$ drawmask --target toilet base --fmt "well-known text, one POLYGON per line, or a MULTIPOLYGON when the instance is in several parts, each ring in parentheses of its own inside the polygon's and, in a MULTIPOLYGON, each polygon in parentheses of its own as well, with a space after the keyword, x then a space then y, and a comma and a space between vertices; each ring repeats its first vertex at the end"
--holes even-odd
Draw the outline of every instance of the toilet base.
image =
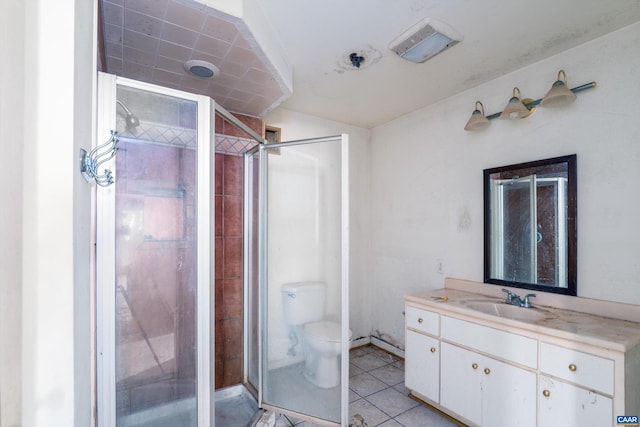
POLYGON ((340 360, 339 356, 334 356, 326 357, 316 356, 312 362, 306 366, 304 376, 306 379, 317 387, 326 389, 335 387, 340 384, 340 360))

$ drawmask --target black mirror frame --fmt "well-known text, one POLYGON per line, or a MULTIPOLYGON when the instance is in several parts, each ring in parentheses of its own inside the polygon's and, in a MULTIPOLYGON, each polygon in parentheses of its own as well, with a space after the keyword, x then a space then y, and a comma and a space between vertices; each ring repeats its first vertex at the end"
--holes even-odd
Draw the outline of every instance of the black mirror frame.
POLYGON ((523 163, 487 169, 483 170, 484 212, 484 283, 554 293, 576 296, 577 292, 577 154, 523 163), (490 180, 491 174, 512 170, 551 165, 558 163, 567 163, 568 173, 567 196, 567 251, 567 268, 567 287, 558 287, 490 278, 491 254, 491 241, 490 180))

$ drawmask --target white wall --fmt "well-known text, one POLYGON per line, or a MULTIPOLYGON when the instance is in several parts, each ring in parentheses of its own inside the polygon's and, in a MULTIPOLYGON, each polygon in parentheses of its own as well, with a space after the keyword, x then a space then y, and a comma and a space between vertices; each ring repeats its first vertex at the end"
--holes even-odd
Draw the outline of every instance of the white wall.
POLYGON ((67 0, 52 2, 41 0, 1 2, 2 27, 9 32, 1 41, 3 59, 14 68, 0 79, 3 102, 10 101, 7 117, 4 103, 1 116, 10 124, 2 126, 7 148, 4 143, 1 169, 3 195, 8 204, 6 225, 4 204, 1 237, 3 262, 12 262, 6 270, 2 265, 2 313, 9 316, 11 323, 2 327, 1 343, 2 425, 57 426, 91 425, 93 410, 92 406, 91 343, 90 246, 91 191, 78 172, 78 150, 80 146, 90 147, 93 141, 93 126, 95 66, 95 1, 67 0), (5 301, 5 285, 10 290, 5 301), (7 389, 18 394, 6 395, 7 389))
POLYGON ((4 63, 14 65, 0 67, 0 127, 2 131, 2 154, 0 158, 0 194, 3 200, 0 210, 0 426, 12 427, 20 425, 21 413, 21 377, 20 373, 21 361, 21 315, 22 265, 21 261, 22 245, 22 173, 24 104, 23 100, 24 46, 24 36, 25 8, 23 0, 14 0, 0 2, 0 50, 4 63))
POLYGON ((640 228, 637 223, 640 212, 639 184, 640 180, 640 87, 637 83, 640 70, 640 27, 639 23, 510 74, 373 129, 371 160, 372 191, 371 262, 373 285, 374 333, 403 346, 403 294, 442 287, 446 276, 482 282, 483 276, 483 224, 482 171, 486 168, 576 153, 578 161, 578 296, 640 304, 640 228), (502 110, 510 97, 513 86, 518 86, 524 97, 541 98, 556 79, 557 70, 566 70, 570 88, 596 80, 598 88, 580 93, 575 103, 563 109, 539 109, 530 118, 518 121, 495 120, 483 132, 465 132, 463 128, 477 100, 483 101, 487 115, 502 110), (436 273, 436 259, 444 261, 444 274, 436 273))
POLYGON ((334 135, 345 133, 349 134, 350 214, 350 324, 354 339, 370 335, 372 314, 371 308, 372 292, 369 261, 366 256, 368 252, 369 238, 369 146, 370 131, 342 123, 326 120, 280 108, 274 111, 265 118, 265 124, 281 128, 283 141, 334 135))

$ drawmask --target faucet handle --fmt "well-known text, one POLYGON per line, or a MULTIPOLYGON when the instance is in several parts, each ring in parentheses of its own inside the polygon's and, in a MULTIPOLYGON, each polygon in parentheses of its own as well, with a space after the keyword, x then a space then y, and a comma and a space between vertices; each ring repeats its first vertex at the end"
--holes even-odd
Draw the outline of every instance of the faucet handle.
POLYGON ((528 294, 524 296, 522 306, 528 308, 532 307, 531 306, 531 304, 529 300, 531 298, 536 297, 536 294, 531 293, 533 294, 528 294))
POLYGON ((517 295, 512 292, 508 290, 503 288, 502 291, 503 293, 504 291, 507 295, 507 299, 506 301, 508 304, 512 302, 513 298, 517 295))

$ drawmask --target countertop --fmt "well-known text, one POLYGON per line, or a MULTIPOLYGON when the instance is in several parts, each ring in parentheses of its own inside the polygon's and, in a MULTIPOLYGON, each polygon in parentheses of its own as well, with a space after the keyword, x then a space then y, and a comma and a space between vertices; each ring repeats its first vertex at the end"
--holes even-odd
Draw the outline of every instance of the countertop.
POLYGON ((534 309, 522 308, 522 310, 544 310, 544 318, 529 321, 517 320, 489 314, 469 308, 468 304, 479 301, 495 302, 500 304, 504 303, 504 299, 448 288, 442 288, 417 294, 405 295, 405 301, 446 315, 447 311, 478 319, 483 321, 521 329, 588 344, 616 351, 625 352, 633 348, 640 343, 640 323, 610 318, 592 314, 533 304, 534 309), (446 296, 447 300, 440 299, 446 296))

